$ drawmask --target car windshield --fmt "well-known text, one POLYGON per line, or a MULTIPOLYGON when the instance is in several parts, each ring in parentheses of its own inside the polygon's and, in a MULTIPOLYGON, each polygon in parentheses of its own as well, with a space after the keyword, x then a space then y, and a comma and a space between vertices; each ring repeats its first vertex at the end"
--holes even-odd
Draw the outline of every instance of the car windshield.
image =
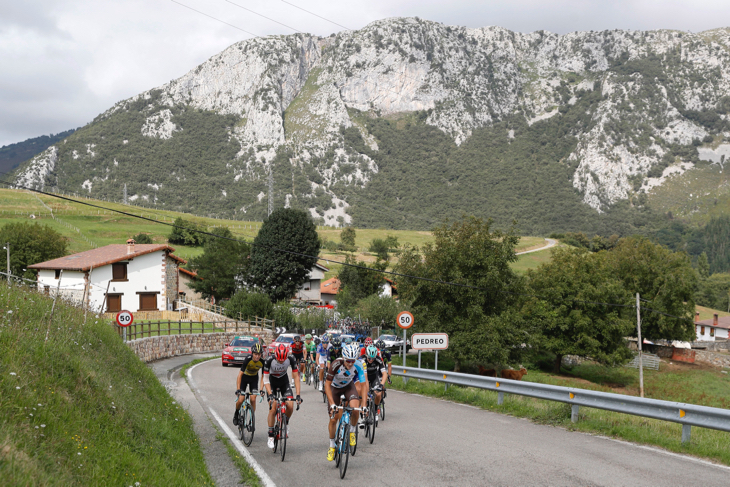
POLYGON ((274 341, 281 343, 289 343, 293 342, 293 337, 289 336, 280 336, 274 341))
POLYGON ((255 339, 246 338, 248 339, 236 339, 232 344, 231 342, 231 346, 236 347, 251 347, 255 343, 255 339))
POLYGON ((396 341, 399 339, 394 335, 383 335, 378 338, 379 340, 390 341, 396 341))

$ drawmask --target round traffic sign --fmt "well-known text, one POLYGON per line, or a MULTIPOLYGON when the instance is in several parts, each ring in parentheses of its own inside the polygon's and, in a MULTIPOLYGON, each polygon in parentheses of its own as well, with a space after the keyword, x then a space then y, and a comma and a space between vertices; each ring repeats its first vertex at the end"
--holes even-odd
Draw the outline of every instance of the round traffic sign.
POLYGON ((413 315, 407 311, 403 311, 397 315, 397 323, 400 328, 404 329, 408 329, 413 326, 414 320, 413 315))
POLYGON ((123 310, 116 314, 116 321, 119 326, 123 327, 127 327, 133 323, 133 316, 131 312, 123 310))

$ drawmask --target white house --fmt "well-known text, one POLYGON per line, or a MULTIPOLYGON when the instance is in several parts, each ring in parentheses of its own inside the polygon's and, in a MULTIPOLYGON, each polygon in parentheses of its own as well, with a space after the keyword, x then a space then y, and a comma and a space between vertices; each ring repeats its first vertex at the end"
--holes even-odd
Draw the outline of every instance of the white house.
POLYGON ((321 289, 321 283, 324 278, 325 274, 329 269, 317 263, 316 263, 309 273, 307 279, 304 284, 301 285, 294 298, 294 299, 299 301, 317 305, 322 304, 321 289))
POLYGON ((390 297, 396 299, 397 297, 397 288, 395 282, 391 280, 386 278, 384 283, 380 287, 380 291, 379 295, 382 297, 390 297))
POLYGON ((151 311, 171 309, 179 291, 179 274, 178 265, 187 262, 173 254, 174 248, 164 244, 136 244, 131 238, 126 245, 114 244, 29 266, 29 268, 38 269, 38 286, 50 292, 57 289, 78 301, 85 299, 87 306, 95 311, 116 312, 121 310, 136 311, 151 311))
POLYGON ((714 341, 718 339, 727 340, 728 338, 730 327, 730 316, 719 318, 718 314, 714 314, 713 319, 702 320, 702 321, 695 320, 695 324, 697 339, 697 341, 714 341))
POLYGON ((333 277, 321 283, 321 300, 323 305, 337 305, 337 296, 341 283, 337 277, 333 277))

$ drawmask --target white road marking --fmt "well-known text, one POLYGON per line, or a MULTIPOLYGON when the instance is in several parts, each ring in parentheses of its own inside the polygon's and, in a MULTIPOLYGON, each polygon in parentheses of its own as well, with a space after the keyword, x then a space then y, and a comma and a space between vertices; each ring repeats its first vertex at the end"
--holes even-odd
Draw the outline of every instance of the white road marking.
MULTIPOLYGON (((218 414, 209 406, 209 410, 226 435, 231 441, 235 448, 240 452, 255 471, 259 477, 263 485, 267 487, 276 487, 276 485, 261 466, 233 432, 218 414)), ((187 376, 192 389, 193 387, 200 396, 199 390, 192 377, 191 371, 205 361, 187 369, 187 376)))

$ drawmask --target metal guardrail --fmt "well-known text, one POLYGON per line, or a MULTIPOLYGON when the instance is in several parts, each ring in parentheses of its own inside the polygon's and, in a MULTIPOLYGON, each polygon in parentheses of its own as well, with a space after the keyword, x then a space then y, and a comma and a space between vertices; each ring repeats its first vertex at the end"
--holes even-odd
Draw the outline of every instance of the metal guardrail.
POLYGON ((490 377, 460 373, 398 366, 392 365, 393 375, 409 378, 427 380, 483 389, 498 392, 498 404, 503 404, 504 394, 513 394, 566 403, 571 405, 571 422, 577 422, 579 407, 583 406, 673 422, 682 424, 682 443, 690 442, 691 426, 696 426, 730 432, 730 410, 669 401, 650 399, 611 393, 490 377))

